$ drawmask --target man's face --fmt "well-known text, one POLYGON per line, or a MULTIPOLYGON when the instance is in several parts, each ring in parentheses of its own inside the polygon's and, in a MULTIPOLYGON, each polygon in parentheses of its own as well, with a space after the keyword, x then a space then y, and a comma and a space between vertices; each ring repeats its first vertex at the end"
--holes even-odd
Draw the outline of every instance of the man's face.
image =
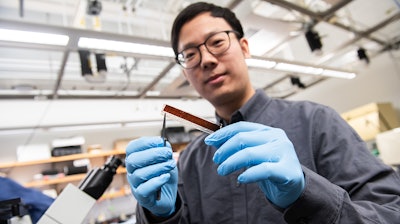
MULTIPOLYGON (((203 44, 200 48, 202 58, 199 65, 190 69, 184 69, 184 74, 187 79, 200 95, 209 101, 215 106, 220 106, 229 103, 233 100, 242 100, 237 97, 245 97, 251 87, 248 75, 247 66, 244 59, 250 57, 247 40, 244 38, 238 40, 235 34, 231 32, 229 35, 231 42, 230 47, 225 53, 216 56, 209 53, 203 44)), ((186 23, 182 28, 179 35, 178 52, 179 52, 191 46, 197 46, 203 43, 210 35, 221 31, 232 30, 232 28, 223 18, 213 17, 208 13, 203 13, 186 23)))

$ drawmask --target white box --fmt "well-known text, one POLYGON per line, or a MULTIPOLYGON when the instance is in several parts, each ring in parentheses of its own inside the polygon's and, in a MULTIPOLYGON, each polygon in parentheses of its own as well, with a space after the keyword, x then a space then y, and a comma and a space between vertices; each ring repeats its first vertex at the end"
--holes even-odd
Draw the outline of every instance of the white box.
POLYGON ((376 141, 379 152, 379 156, 382 160, 385 163, 389 165, 400 165, 400 128, 399 128, 389 131, 381 133, 376 136, 376 141))
POLYGON ((17 147, 17 161, 21 162, 28 161, 47 159, 51 157, 51 155, 50 148, 48 144, 33 144, 31 145, 22 145, 17 147))

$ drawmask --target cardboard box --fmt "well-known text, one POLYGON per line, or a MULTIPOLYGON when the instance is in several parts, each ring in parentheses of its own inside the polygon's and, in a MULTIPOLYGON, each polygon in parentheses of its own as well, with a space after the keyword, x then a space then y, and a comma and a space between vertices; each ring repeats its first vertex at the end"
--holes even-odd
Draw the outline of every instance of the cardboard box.
POLYGON ((351 126, 355 129, 362 139, 366 141, 374 139, 378 133, 384 132, 395 128, 399 127, 399 120, 397 115, 391 103, 371 103, 352 110, 341 115, 349 124, 351 126))

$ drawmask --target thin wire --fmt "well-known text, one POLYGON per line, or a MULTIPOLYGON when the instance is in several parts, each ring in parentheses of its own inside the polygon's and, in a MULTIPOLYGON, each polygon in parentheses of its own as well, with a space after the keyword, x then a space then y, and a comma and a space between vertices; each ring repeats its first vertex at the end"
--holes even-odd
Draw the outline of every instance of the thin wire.
MULTIPOLYGON (((163 145, 165 148, 167 140, 166 135, 166 113, 164 113, 162 128, 161 132, 161 136, 163 139, 163 145)), ((161 196, 161 189, 156 192, 156 200, 160 200, 161 196)))
POLYGON ((166 113, 164 113, 163 121, 162 132, 162 137, 164 141, 164 146, 166 146, 167 137, 166 136, 166 113))
POLYGON ((139 59, 134 58, 134 62, 132 66, 129 69, 128 66, 127 59, 125 56, 124 59, 125 63, 121 65, 122 69, 123 69, 127 79, 125 84, 121 89, 117 91, 115 96, 117 96, 119 92, 120 93, 127 90, 131 83, 131 73, 135 68, 136 70, 139 59))

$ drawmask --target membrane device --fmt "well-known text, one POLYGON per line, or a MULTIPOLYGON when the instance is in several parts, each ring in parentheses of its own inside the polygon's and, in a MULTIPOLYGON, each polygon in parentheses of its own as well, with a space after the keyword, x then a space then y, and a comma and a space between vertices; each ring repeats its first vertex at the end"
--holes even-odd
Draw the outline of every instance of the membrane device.
POLYGON ((191 126, 197 129, 206 133, 210 134, 218 130, 221 126, 199 117, 186 112, 176 108, 169 105, 165 105, 162 111, 163 114, 167 116, 178 121, 191 126))

